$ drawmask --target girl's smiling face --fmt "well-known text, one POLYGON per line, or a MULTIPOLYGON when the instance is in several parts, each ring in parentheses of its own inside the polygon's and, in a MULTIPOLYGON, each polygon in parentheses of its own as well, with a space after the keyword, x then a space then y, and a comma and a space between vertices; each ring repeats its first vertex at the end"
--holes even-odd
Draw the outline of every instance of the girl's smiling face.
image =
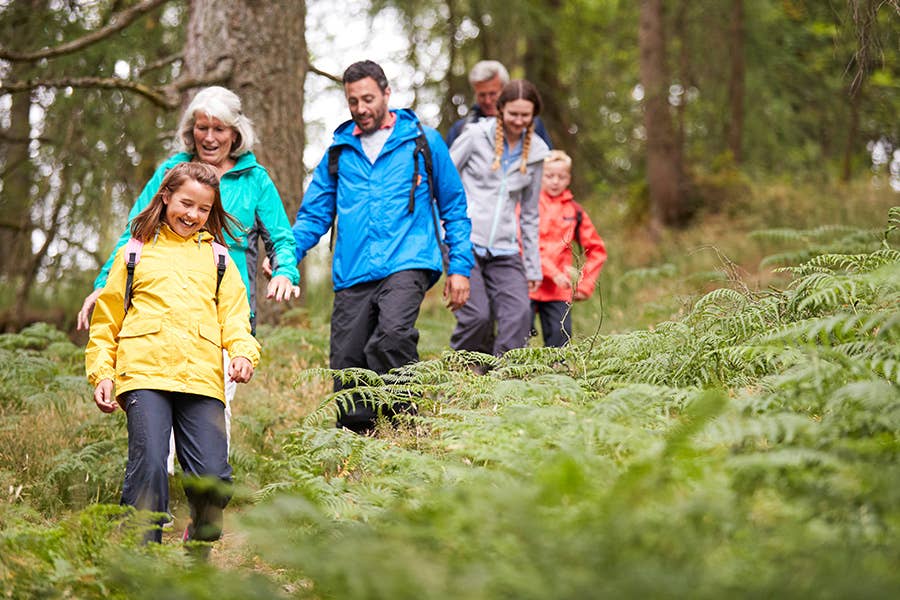
POLYGON ((215 193, 213 189, 194 180, 189 179, 173 192, 164 196, 163 201, 166 206, 164 220, 171 229, 181 237, 189 238, 204 227, 208 219, 215 200, 215 193))
POLYGON ((505 103, 502 109, 502 116, 503 124, 507 138, 513 141, 517 141, 522 135, 531 123, 533 119, 534 105, 531 101, 523 99, 517 99, 505 103))

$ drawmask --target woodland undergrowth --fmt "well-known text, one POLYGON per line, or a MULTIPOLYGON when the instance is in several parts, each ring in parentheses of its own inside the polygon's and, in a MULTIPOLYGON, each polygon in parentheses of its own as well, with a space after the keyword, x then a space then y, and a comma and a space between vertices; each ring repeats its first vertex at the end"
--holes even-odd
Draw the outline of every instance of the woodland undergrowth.
MULTIPOLYGON (((240 493, 232 528, 240 534, 239 556, 227 567, 191 564, 175 542, 146 548, 138 544, 132 514, 113 504, 123 457, 102 444, 122 449, 124 432, 87 413, 68 416, 66 396, 86 393, 78 375, 79 350, 42 328, 0 338, 0 352, 6 364, 0 435, 0 481, 11 496, 0 504, 0 588, 9 597, 179 597, 422 598, 757 597, 890 597, 900 588, 900 332, 900 208, 892 208, 886 226, 876 230, 836 227, 805 230, 771 229, 754 234, 794 248, 766 258, 785 284, 755 290, 735 279, 693 300, 684 314, 646 329, 580 338, 564 349, 525 348, 499 357, 449 351, 384 376, 360 369, 332 371, 307 363, 292 383, 305 396, 317 394, 298 426, 283 429, 262 417, 257 444, 272 451, 264 458, 247 455, 240 470, 255 471, 254 485, 240 493), (41 481, 27 479, 27 449, 10 456, 15 441, 28 436, 28 406, 34 402, 53 403, 61 424, 43 435, 77 435, 68 454, 45 459, 41 481), (337 404, 364 400, 383 407, 412 401, 417 412, 380 423, 374 436, 359 436, 332 427, 337 404), (336 394, 326 393, 336 376, 347 386, 336 394)), ((273 345, 278 354, 303 341, 284 333, 273 345)), ((327 337, 311 342, 319 353, 327 337)))

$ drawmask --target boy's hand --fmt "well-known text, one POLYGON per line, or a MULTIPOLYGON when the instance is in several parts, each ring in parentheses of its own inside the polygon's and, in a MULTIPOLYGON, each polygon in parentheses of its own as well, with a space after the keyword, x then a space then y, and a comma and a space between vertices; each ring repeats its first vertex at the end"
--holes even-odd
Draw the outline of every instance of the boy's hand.
POLYGON ((239 356, 231 359, 229 366, 229 373, 228 373, 230 380, 239 383, 246 383, 251 379, 254 370, 252 364, 246 357, 239 356))
POLYGON ((113 413, 119 405, 118 404, 113 393, 114 389, 114 382, 109 379, 102 379, 97 385, 94 391, 94 399, 96 404, 101 411, 105 413, 113 413))
POLYGON ((571 288, 571 278, 568 274, 562 273, 558 273, 553 276, 553 281, 556 286, 568 289, 571 288))

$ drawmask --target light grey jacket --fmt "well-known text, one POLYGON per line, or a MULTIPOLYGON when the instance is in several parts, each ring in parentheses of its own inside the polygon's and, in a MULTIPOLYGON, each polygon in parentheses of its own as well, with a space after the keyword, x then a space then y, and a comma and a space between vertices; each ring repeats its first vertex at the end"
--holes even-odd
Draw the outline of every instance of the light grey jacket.
POLYGON ((496 125, 496 119, 490 118, 467 126, 454 142, 450 150, 451 157, 459 172, 467 197, 467 212, 472 224, 471 242, 484 247, 519 250, 519 231, 527 280, 539 281, 543 279, 539 249, 539 200, 544 159, 549 153, 548 145, 539 137, 533 134, 527 160, 526 174, 520 172, 521 162, 516 160, 504 173, 502 167, 492 171, 496 125))

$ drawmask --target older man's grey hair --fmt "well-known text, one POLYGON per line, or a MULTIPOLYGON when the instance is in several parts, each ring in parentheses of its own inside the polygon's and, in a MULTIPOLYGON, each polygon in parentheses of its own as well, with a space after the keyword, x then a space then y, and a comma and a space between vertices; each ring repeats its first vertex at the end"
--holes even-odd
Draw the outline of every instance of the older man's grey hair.
POLYGON ((210 86, 199 91, 191 101, 181 118, 178 128, 180 141, 184 151, 195 154, 196 146, 193 131, 196 115, 201 114, 218 119, 225 125, 233 128, 237 134, 235 142, 230 150, 230 156, 235 158, 251 151, 258 140, 251 121, 242 111, 241 101, 237 94, 226 88, 219 86, 210 86))
POLYGON ((468 78, 470 85, 472 85, 493 79, 495 76, 499 76, 501 84, 504 85, 509 82, 509 73, 501 62, 494 60, 484 60, 476 63, 469 72, 468 78))

